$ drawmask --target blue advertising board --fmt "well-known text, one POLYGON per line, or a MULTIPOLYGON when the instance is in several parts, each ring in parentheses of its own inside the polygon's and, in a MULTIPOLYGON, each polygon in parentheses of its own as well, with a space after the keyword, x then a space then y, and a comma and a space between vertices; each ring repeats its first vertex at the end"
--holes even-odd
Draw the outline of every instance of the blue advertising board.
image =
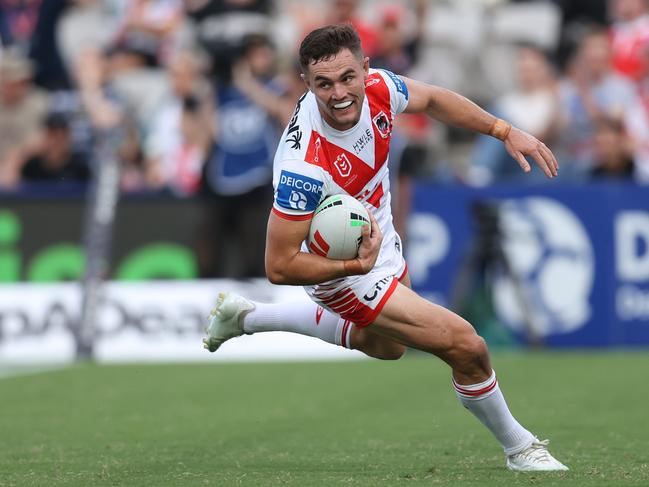
POLYGON ((629 184, 606 183, 583 186, 545 185, 511 187, 497 186, 479 189, 418 184, 414 190, 413 211, 408 228, 407 255, 414 288, 430 299, 455 308, 486 295, 488 303, 473 314, 471 320, 479 331, 488 330, 490 320, 499 323, 501 339, 504 331, 514 342, 540 342, 552 346, 586 346, 649 345, 649 189, 629 184))

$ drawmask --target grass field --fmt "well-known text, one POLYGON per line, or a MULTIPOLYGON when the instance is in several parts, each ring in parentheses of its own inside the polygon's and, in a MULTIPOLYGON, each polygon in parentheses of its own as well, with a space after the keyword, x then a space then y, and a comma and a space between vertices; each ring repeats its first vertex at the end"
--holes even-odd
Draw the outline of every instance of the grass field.
POLYGON ((649 486, 649 353, 619 353, 611 354, 497 354, 494 361, 504 391, 517 418, 543 438, 552 438, 551 450, 572 469, 568 473, 514 474, 504 470, 504 459, 497 444, 459 404, 450 386, 448 371, 440 362, 419 356, 392 363, 373 361, 340 363, 84 366, 34 375, 0 379, 0 486, 60 485, 99 486, 107 485, 150 486, 408 486, 441 485, 502 486, 517 485, 649 486))

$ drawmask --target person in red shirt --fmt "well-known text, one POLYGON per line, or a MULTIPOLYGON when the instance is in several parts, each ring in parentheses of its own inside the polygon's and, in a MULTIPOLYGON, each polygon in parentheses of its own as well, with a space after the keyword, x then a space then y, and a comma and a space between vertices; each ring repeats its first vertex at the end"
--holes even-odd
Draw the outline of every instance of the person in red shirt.
POLYGON ((649 2, 645 0, 609 0, 609 12, 614 21, 610 30, 610 35, 612 48, 613 66, 617 72, 628 77, 637 82, 646 76, 649 70, 649 2))

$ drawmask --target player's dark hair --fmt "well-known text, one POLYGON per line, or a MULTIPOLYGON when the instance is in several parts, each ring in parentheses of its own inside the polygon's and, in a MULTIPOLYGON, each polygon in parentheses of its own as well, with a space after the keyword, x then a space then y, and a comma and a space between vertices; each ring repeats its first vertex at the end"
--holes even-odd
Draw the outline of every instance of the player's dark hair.
POLYGON ((328 60, 334 57, 342 50, 346 48, 350 50, 355 56, 362 60, 363 54, 360 38, 354 28, 349 24, 342 24, 338 25, 331 25, 316 29, 308 34, 301 43, 299 51, 299 61, 301 69, 305 73, 308 71, 309 65, 328 60))

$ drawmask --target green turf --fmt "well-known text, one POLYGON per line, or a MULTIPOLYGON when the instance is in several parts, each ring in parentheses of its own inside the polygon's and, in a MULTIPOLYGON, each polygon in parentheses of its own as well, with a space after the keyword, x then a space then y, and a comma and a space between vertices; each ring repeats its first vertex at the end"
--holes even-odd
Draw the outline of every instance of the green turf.
POLYGON ((258 486, 397 486, 446 485, 499 486, 520 485, 649 486, 649 353, 618 353, 614 354, 544 354, 496 355, 494 362, 504 391, 516 416, 542 437, 552 438, 552 451, 573 469, 568 473, 514 474, 506 471, 499 447, 470 414, 460 407, 451 389, 447 368, 436 360, 417 356, 397 362, 370 361, 339 363, 89 366, 0 380, 0 485, 159 486, 167 485, 258 486))

